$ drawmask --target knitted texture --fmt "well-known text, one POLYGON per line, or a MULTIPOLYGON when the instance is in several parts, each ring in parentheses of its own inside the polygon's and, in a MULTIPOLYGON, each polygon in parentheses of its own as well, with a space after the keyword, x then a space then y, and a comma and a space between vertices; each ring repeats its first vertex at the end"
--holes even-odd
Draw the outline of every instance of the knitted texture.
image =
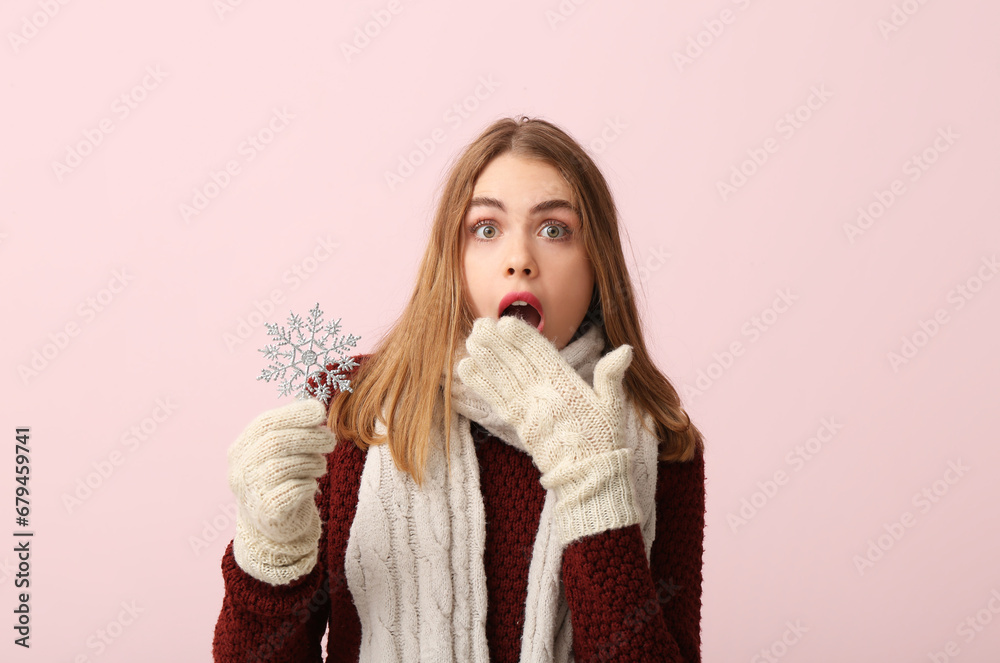
MULTIPOLYGON (((350 532, 345 559, 346 578, 362 623, 361 662, 434 661, 487 661, 489 655, 485 632, 487 595, 485 574, 482 562, 485 537, 485 525, 477 478, 476 460, 467 423, 464 435, 458 429, 459 415, 453 412, 452 471, 449 477, 444 456, 443 428, 435 426, 432 430, 423 486, 418 489, 410 474, 399 472, 386 444, 369 447, 362 475, 356 515, 350 532)), ((384 434, 384 427, 378 421, 375 434, 384 434)), ((437 410, 434 421, 439 421, 442 413, 437 410)))
MULTIPOLYGON (((519 438, 509 419, 471 389, 458 377, 452 388, 453 411, 446 421, 443 411, 443 398, 437 400, 428 442, 425 482, 419 489, 410 475, 399 471, 386 444, 369 447, 359 491, 356 517, 352 525, 345 558, 345 572, 362 624, 361 661, 489 661, 489 651, 486 637, 487 589, 484 566, 485 520, 475 451, 470 432, 470 419, 487 426, 499 424, 503 441, 519 438), (446 424, 451 432, 449 475, 444 442, 446 424)), ((521 661, 562 662, 572 659, 572 627, 560 580, 563 544, 556 520, 556 495, 549 489, 540 516, 529 571, 521 661)), ((591 380, 604 343, 603 330, 596 326, 559 352, 573 359, 566 369, 577 377, 584 389, 594 391, 575 371, 582 370, 591 380)), ((639 433, 621 441, 642 463, 655 458, 657 439, 646 431, 633 427, 639 433)), ((645 513, 653 513, 655 485, 648 480, 636 488, 636 504, 645 513)), ((387 413, 375 425, 376 434, 383 434, 387 413)), ((650 529, 647 550, 653 539, 650 529)))
POLYGON ((625 344, 600 359, 594 368, 592 388, 537 329, 517 317, 505 317, 497 321, 487 318, 476 319, 466 345, 469 356, 458 363, 458 374, 516 430, 540 470, 543 487, 554 490, 557 496, 556 519, 562 545, 597 532, 638 523, 640 518, 633 495, 630 450, 623 448, 625 396, 621 380, 631 361, 632 348, 625 344))
POLYGON ((240 567, 256 579, 273 584, 286 584, 310 571, 316 563, 318 544, 321 534, 320 516, 314 499, 318 486, 317 479, 326 472, 326 455, 335 447, 335 437, 325 426, 326 410, 317 400, 308 399, 270 410, 257 417, 228 449, 229 485, 237 500, 236 534, 233 544, 235 558, 240 567))
POLYGON ((656 497, 657 504, 656 537, 649 562, 636 553, 642 538, 637 526, 613 530, 577 541, 565 550, 563 579, 571 602, 576 662, 581 663, 601 661, 701 662, 700 617, 701 613, 703 541, 705 517, 705 472, 703 451, 697 448, 693 461, 679 463, 659 462, 656 497), (582 604, 584 597, 595 602, 589 606, 582 604))
MULTIPOLYGON (((703 458, 699 450, 691 463, 648 462, 634 463, 635 482, 655 481, 655 517, 651 508, 638 526, 608 530, 570 543, 562 552, 560 594, 572 616, 572 639, 567 641, 575 660, 657 660, 692 663, 700 661, 700 622, 705 490, 703 458), (613 620, 626 605, 626 626, 594 627, 613 620), (681 656, 649 657, 648 652, 674 652, 679 649, 681 656), (605 539, 625 537, 615 545, 601 545, 605 539), (600 651, 611 656, 591 659, 589 652, 600 651), (650 548, 645 545, 646 531, 654 540, 650 548), (652 595, 660 610, 649 609, 652 595), (633 535, 640 526, 643 536, 633 535), (619 606, 617 614, 607 606, 619 606)), ((235 563, 231 544, 221 560, 226 592, 213 639, 214 661, 293 661, 309 663, 359 661, 361 646, 361 620, 345 579, 345 552, 356 513, 361 475, 368 456, 351 441, 340 443, 328 457, 327 473, 321 479, 316 498, 324 527, 315 569, 286 585, 277 586, 255 580, 235 563), (319 650, 324 625, 330 626, 325 660, 319 650)), ((485 549, 483 557, 488 595, 486 630, 490 661, 538 660, 518 655, 523 642, 530 639, 526 600, 531 585, 527 570, 535 565, 534 546, 543 525, 541 513, 552 496, 540 484, 540 473, 515 436, 505 440, 495 435, 504 422, 485 416, 485 425, 474 424, 476 470, 481 474, 481 497, 485 512, 485 549)), ((564 356, 571 362, 578 349, 567 346, 564 356)), ((579 375, 588 380, 587 365, 580 365, 579 375)))
MULTIPOLYGON (((520 661, 566 661, 572 658, 573 637, 568 604, 560 578, 564 542, 557 523, 557 497, 554 490, 547 490, 533 546, 529 568, 524 627, 521 643, 520 661)), ((635 474, 635 504, 639 512, 645 515, 650 525, 643 531, 650 537, 645 547, 647 554, 653 538, 652 520, 654 516, 655 460, 658 440, 639 424, 634 408, 628 407, 626 419, 626 433, 622 438, 623 446, 634 454, 635 474)), ((456 361, 452 387, 452 406, 464 417, 480 424, 496 437, 530 456, 530 450, 508 416, 464 382, 457 368, 465 358, 456 361)), ((602 328, 595 326, 588 329, 557 353, 581 381, 583 388, 590 390, 605 342, 602 328)), ((460 430, 452 436, 463 441, 460 430)), ((532 457, 537 470, 537 460, 532 457)))
POLYGON ((575 563, 568 563, 564 579, 568 592, 585 593, 588 589, 602 597, 601 613, 573 612, 573 626, 578 640, 576 658, 577 663, 601 661, 669 661, 684 660, 676 640, 656 631, 661 626, 662 606, 672 599, 678 588, 672 579, 656 587, 650 583, 648 566, 645 560, 629 553, 639 545, 641 534, 638 525, 611 531, 605 537, 587 537, 565 554, 575 563), (612 572, 596 560, 616 560, 617 568, 612 572))
MULTIPOLYGON (((612 530, 578 540, 563 551, 562 577, 573 623, 573 650, 576 661, 659 661, 695 663, 700 661, 700 620, 704 515, 704 462, 699 452, 694 461, 683 463, 658 462, 656 538, 648 564, 635 527, 612 530), (650 657, 648 651, 673 651, 671 642, 675 642, 681 656, 650 657)), ((343 578, 343 560, 366 454, 352 444, 339 444, 330 457, 330 471, 322 480, 318 499, 330 517, 316 569, 287 586, 272 586, 251 578, 234 563, 231 544, 221 559, 226 592, 213 639, 213 660, 226 663, 249 662, 344 663, 359 661, 361 629, 357 612, 343 578), (324 623, 329 623, 328 647, 324 657, 318 652, 324 623), (329 576, 329 600, 322 585, 329 576), (311 616, 304 624, 301 615, 311 616)), ((545 493, 530 457, 473 423, 487 525, 485 565, 489 595, 487 630, 491 663, 519 662, 529 562, 545 493)))
POLYGON ((538 472, 528 455, 492 436, 482 427, 472 422, 472 432, 478 460, 486 523, 486 545, 484 555, 489 601, 486 629, 491 661, 518 661, 520 653, 528 586, 527 578, 542 508, 546 498, 546 491, 538 481, 538 472))

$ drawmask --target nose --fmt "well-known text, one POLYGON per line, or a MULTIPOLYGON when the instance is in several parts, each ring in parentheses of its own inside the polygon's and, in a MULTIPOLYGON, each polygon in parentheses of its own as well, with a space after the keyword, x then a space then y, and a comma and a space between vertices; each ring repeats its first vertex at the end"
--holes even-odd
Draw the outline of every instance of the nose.
POLYGON ((530 249, 522 242, 515 242, 511 249, 510 253, 506 259, 506 268, 507 274, 512 276, 520 274, 527 276, 537 273, 537 265, 530 249))

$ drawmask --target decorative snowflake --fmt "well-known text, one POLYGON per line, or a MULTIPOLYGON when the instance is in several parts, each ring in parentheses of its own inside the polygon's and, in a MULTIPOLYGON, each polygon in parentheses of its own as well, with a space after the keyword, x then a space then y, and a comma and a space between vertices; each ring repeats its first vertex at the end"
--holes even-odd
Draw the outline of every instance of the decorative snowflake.
POLYGON ((334 389, 352 391, 344 375, 359 364, 345 354, 345 349, 354 347, 359 338, 352 335, 340 337, 340 319, 324 324, 322 320, 323 313, 316 303, 305 322, 300 315, 290 313, 288 320, 288 331, 274 323, 265 323, 269 335, 277 344, 269 344, 257 351, 264 353, 267 359, 275 361, 257 377, 268 382, 275 378, 281 380, 279 397, 292 393, 299 399, 315 397, 325 405, 329 402, 334 389), (312 378, 316 386, 314 395, 309 394, 309 382, 312 378), (338 364, 337 371, 327 367, 334 363, 338 364), (292 377, 285 377, 290 370, 292 377))

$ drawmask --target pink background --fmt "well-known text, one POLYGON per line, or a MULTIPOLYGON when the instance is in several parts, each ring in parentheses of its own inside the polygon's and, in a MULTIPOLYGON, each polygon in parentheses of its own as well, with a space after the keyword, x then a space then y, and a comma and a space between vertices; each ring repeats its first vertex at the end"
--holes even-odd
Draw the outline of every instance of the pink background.
POLYGON ((3 306, 3 530, 0 559, 4 661, 207 661, 223 593, 220 558, 234 531, 225 450, 254 415, 281 404, 274 384, 255 380, 266 363, 257 349, 269 342, 262 320, 283 324, 290 310, 303 314, 317 302, 369 351, 407 301, 446 167, 463 146, 497 117, 524 113, 553 121, 588 146, 612 185, 621 213, 652 351, 707 438, 707 512, 703 621, 704 661, 754 661, 763 649, 782 661, 1000 661, 997 395, 1000 281, 988 262, 1000 252, 997 5, 983 0, 919 3, 915 0, 642 3, 574 2, 441 3, 428 0, 347 4, 201 1, 162 3, 13 0, 0 11, 3 139, 0 179, 0 284, 3 306), (14 427, 31 426, 31 650, 13 646, 14 427), (180 210, 233 160, 238 171, 201 212, 185 220, 180 210), (82 503, 68 509, 64 498, 113 454, 119 462, 82 503), (435 149, 394 187, 385 176, 429 140, 435 149), (350 58, 341 50, 367 26, 373 37, 350 58), (57 174, 54 165, 78 149, 86 154, 74 169, 57 174), (36 374, 24 376, 36 351, 51 356, 36 374), (119 630, 123 601, 143 611, 119 630), (256 322, 248 339, 225 342, 246 321, 256 322), (858 208, 871 208, 880 218, 857 226, 858 208), (250 150, 243 141, 262 132, 271 143, 250 150), (890 361, 908 342, 917 348, 904 363, 890 361), (281 302, 254 314, 274 290, 281 302), (809 441, 830 420, 837 432, 809 441), (146 420, 145 441, 127 434, 146 420), (99 630, 117 635, 100 651, 99 630))

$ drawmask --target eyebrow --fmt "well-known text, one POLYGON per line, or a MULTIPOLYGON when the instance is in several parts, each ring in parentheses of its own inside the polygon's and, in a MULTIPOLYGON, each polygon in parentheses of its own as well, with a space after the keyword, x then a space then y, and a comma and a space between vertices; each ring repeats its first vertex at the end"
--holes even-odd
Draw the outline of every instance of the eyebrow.
MULTIPOLYGON (((579 217, 580 213, 576 206, 565 200, 561 199, 551 199, 534 205, 528 212, 533 215, 555 209, 565 209, 573 212, 579 217)), ((499 199, 487 196, 475 196, 470 202, 470 209, 476 206, 480 206, 496 208, 503 212, 507 212, 505 206, 499 199)))

